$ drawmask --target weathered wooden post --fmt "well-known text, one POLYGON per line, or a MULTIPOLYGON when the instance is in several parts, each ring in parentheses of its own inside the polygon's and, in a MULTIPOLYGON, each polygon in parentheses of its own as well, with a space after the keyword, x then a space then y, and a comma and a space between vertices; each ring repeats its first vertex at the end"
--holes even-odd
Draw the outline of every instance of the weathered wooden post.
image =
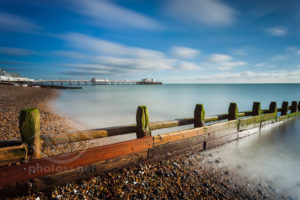
POLYGON ((28 144, 29 156, 33 158, 40 158, 41 156, 41 149, 40 128, 40 117, 39 110, 34 108, 30 108, 28 109, 21 110, 21 111, 19 119, 19 126, 21 137, 23 142, 28 144))
POLYGON ((282 104, 281 112, 281 116, 287 115, 288 111, 288 102, 284 101, 282 104))
POLYGON ((149 127, 149 118, 148 111, 146 106, 138 106, 136 115, 137 129, 137 133, 136 131, 137 138, 141 138, 147 136, 151 136, 151 131, 149 127))
POLYGON ((269 113, 276 113, 277 116, 277 103, 275 102, 271 102, 269 108, 269 113))
POLYGON ((194 112, 194 125, 195 129, 197 127, 202 127, 204 126, 205 116, 205 112, 203 104, 196 104, 194 112))
POLYGON ((252 116, 256 116, 260 114, 261 107, 261 103, 259 102, 255 102, 253 103, 252 112, 252 116))
POLYGON ((297 112, 297 108, 298 106, 296 101, 292 101, 291 108, 291 113, 293 113, 297 112))
POLYGON ((236 120, 238 116, 238 108, 236 103, 230 103, 230 105, 228 111, 228 120, 236 120))

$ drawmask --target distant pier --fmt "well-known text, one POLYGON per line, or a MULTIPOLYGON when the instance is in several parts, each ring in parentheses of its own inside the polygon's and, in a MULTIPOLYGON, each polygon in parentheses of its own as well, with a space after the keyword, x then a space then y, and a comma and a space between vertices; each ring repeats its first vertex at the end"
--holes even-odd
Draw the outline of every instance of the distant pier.
POLYGON ((83 88, 78 85, 160 85, 163 83, 158 81, 154 79, 145 78, 139 81, 133 80, 117 80, 99 79, 93 78, 90 80, 25 80, 5 81, 0 82, 3 84, 9 84, 11 85, 20 84, 28 86, 35 86, 60 89, 81 89, 83 88))

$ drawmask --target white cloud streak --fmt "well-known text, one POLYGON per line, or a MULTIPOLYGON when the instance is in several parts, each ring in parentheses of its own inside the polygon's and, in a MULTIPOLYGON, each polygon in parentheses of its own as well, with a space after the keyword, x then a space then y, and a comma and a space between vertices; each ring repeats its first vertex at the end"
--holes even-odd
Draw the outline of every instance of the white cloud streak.
MULTIPOLYGON (((67 42, 71 46, 80 50, 85 49, 90 56, 89 57, 90 62, 94 64, 92 69, 89 63, 85 68, 83 63, 80 67, 81 70, 91 70, 95 71, 100 65, 99 70, 103 71, 103 66, 107 67, 106 70, 117 72, 127 72, 134 73, 150 71, 155 70, 169 70, 173 71, 184 70, 198 70, 202 68, 195 63, 183 61, 179 59, 170 58, 164 53, 160 51, 153 50, 123 45, 121 44, 82 34, 76 33, 69 33, 58 36, 67 42)), ((70 57, 71 56, 78 56, 72 52, 55 52, 62 55, 70 57)), ((192 53, 195 54, 194 49, 184 49, 186 50, 193 51, 192 53)), ((74 69, 79 67, 74 65, 74 69)), ((191 52, 189 52, 189 56, 191 56, 191 52)), ((185 53, 185 57, 187 56, 185 53)))
POLYGON ((67 2, 66 7, 80 14, 90 18, 92 24, 102 26, 123 27, 140 29, 149 30, 157 30, 162 28, 157 21, 149 17, 134 11, 118 5, 108 0, 64 0, 67 2))
POLYGON ((27 19, 24 19, 26 18, 20 16, 2 12, 0 12, 0 30, 6 31, 23 32, 33 32, 39 29, 39 26, 27 19))
POLYGON ((202 52, 199 51, 199 50, 187 47, 179 46, 174 46, 173 48, 172 46, 171 53, 174 57, 186 59, 190 59, 195 57, 202 52))
POLYGON ((219 0, 184 0, 186 1, 180 0, 166 0, 166 8, 164 11, 170 16, 177 19, 182 20, 189 24, 196 25, 202 24, 212 26, 221 26, 232 25, 235 21, 236 11, 232 8, 219 0))
POLYGON ((273 36, 282 37, 286 36, 287 34, 287 30, 285 28, 279 27, 271 27, 273 28, 266 29, 267 33, 273 36))
POLYGON ((238 73, 229 73, 227 72, 210 75, 200 76, 196 78, 188 80, 192 82, 205 83, 299 83, 300 81, 300 69, 292 72, 288 71, 282 71, 264 72, 260 72, 246 71, 238 73))
POLYGON ((5 55, 20 56, 26 56, 30 55, 35 54, 35 52, 27 49, 20 48, 4 47, 0 47, 0 54, 5 55))

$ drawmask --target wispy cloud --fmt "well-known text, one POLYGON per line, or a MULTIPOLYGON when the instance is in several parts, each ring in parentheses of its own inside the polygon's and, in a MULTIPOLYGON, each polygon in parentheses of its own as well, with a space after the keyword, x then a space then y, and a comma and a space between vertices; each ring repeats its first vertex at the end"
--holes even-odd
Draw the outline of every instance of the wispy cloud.
POLYGON ((210 56, 209 59, 210 61, 215 62, 227 62, 233 59, 231 58, 233 57, 223 54, 214 54, 210 56))
POLYGON ((266 32, 271 35, 273 36, 282 37, 286 36, 288 32, 287 31, 285 28, 281 27, 274 27, 266 29, 266 32))
POLYGON ((208 57, 208 62, 202 65, 210 66, 218 70, 224 71, 228 70, 232 70, 233 68, 238 67, 245 66, 247 63, 243 61, 235 61, 231 56, 224 54, 213 54, 208 57))
POLYGON ((88 56, 78 52, 72 51, 55 51, 51 53, 53 54, 53 55, 65 57, 76 58, 87 58, 88 56))
POLYGON ((184 61, 179 64, 179 69, 182 70, 201 70, 202 68, 202 67, 196 64, 191 62, 184 61))
POLYGON ((173 46, 171 50, 171 54, 175 57, 179 58, 188 59, 196 57, 199 53, 201 53, 201 51, 199 51, 199 50, 187 47, 179 46, 173 46))
POLYGON ((275 68, 275 66, 274 65, 263 62, 262 63, 258 63, 254 65, 255 67, 262 68, 275 68))
POLYGON ((243 47, 237 48, 233 48, 229 50, 231 53, 239 56, 248 56, 249 54, 250 53, 254 51, 255 49, 253 47, 249 46, 245 46, 243 47))
POLYGON ((300 69, 292 72, 288 71, 280 71, 264 72, 260 72, 246 71, 238 73, 229 73, 227 72, 208 75, 199 76, 195 78, 189 80, 190 82, 209 83, 299 83, 300 77, 300 69))
POLYGON ((20 56, 25 56, 35 54, 35 52, 31 50, 20 48, 4 47, 0 47, 0 54, 5 55, 20 56))
POLYGON ((89 18, 91 24, 102 26, 110 26, 115 28, 118 27, 123 27, 140 29, 149 30, 156 30, 162 28, 156 20, 152 18, 129 9, 118 5, 112 1, 106 0, 90 0, 86 1, 78 0, 65 0, 66 4, 65 7, 74 11, 89 18))
POLYGON ((270 58, 270 60, 275 61, 285 60, 289 58, 289 55, 283 54, 284 55, 279 54, 279 55, 274 56, 270 58))
MULTIPOLYGON (((169 70, 173 71, 184 70, 198 70, 201 68, 196 63, 188 62, 179 59, 173 58, 168 57, 164 52, 142 48, 135 47, 131 46, 127 46, 119 43, 113 42, 90 36, 82 34, 76 33, 69 33, 58 36, 67 42, 71 46, 78 49, 87 51, 90 56, 88 57, 89 61, 89 64, 81 63, 80 66, 80 70, 93 71, 110 72, 110 74, 117 73, 136 73, 150 71, 169 70)), ((76 73, 78 73, 78 65, 68 65, 71 67, 76 68, 76 73)), ((68 55, 72 52, 57 52, 60 54, 68 55)), ((187 49, 193 52, 195 55, 194 49, 187 49)), ((191 54, 189 51, 189 57, 191 54)), ((185 53, 185 57, 187 56, 185 53)))
POLYGON ((184 0, 186 1, 180 0, 166 0, 166 8, 164 11, 168 15, 177 19, 182 20, 189 24, 197 25, 201 24, 213 26, 219 26, 230 25, 234 23, 235 19, 236 11, 232 8, 220 0, 184 0))
POLYGON ((25 32, 33 32, 39 29, 39 25, 38 27, 36 24, 29 20, 25 18, 20 16, 2 12, 0 12, 0 30, 5 31, 25 32))

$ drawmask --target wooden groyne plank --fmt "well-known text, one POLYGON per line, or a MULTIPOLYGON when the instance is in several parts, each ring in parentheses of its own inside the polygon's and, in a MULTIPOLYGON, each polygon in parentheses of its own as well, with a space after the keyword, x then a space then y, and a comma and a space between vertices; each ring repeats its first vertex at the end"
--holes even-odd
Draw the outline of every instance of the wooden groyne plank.
POLYGON ((95 163, 91 165, 82 167, 62 172, 57 173, 34 179, 33 178, 32 185, 32 189, 35 191, 39 191, 50 187, 54 187, 58 185, 78 180, 89 178, 95 176, 100 175, 108 171, 119 169, 126 166, 135 165, 147 159, 148 155, 147 151, 142 151, 140 152, 121 156, 103 161, 95 163))
POLYGON ((99 147, 88 149, 85 151, 81 151, 70 153, 39 159, 33 160, 27 163, 22 164, 17 166, 4 167, 0 168, 0 189, 11 184, 24 181, 35 178, 68 170, 76 168, 82 166, 90 165, 94 163, 126 155, 140 152, 144 151, 153 146, 153 138, 150 136, 138 139, 99 147))
POLYGON ((132 133, 136 132, 136 125, 129 125, 127 126, 112 127, 108 128, 91 130, 85 131, 81 131, 72 133, 55 135, 41 135, 41 138, 43 142, 43 146, 49 146, 62 144, 74 142, 78 142, 82 141, 107 137, 132 133))
POLYGON ((213 140, 210 140, 206 142, 206 149, 212 148, 218 146, 232 141, 237 140, 238 136, 238 135, 237 131, 236 133, 228 135, 223 137, 217 138, 213 140))
POLYGON ((0 166, 7 165, 5 164, 11 163, 11 160, 16 161, 20 161, 26 159, 28 159, 28 147, 26 144, 22 144, 20 145, 15 146, 1 147, 0 150, 0 166))
POLYGON ((195 136, 199 136, 205 134, 212 133, 225 130, 226 129, 230 131, 230 130, 235 129, 237 132, 238 128, 238 120, 231 120, 233 121, 229 121, 216 124, 203 127, 186 130, 172 133, 164 134, 152 137, 154 138, 154 146, 156 146, 185 139, 190 138, 195 136))

